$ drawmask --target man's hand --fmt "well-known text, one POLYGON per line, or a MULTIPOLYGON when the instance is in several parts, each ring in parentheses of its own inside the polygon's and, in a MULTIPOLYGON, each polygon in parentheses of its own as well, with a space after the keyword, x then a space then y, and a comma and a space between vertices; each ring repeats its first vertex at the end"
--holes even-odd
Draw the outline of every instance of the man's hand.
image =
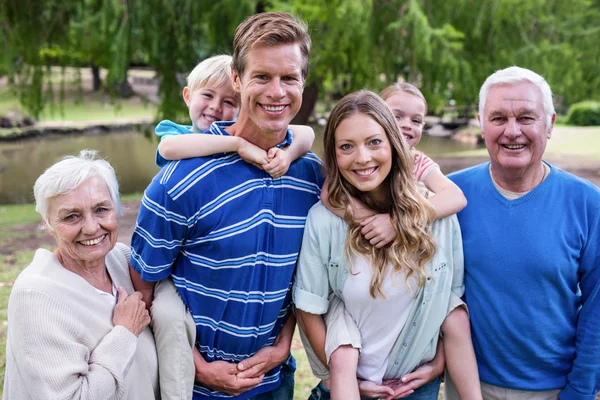
POLYGON ((267 346, 260 349, 255 355, 244 360, 237 364, 238 378, 243 379, 248 379, 259 376, 264 376, 266 373, 284 362, 288 356, 289 350, 285 351, 275 346, 267 346))
POLYGON ((291 162, 288 152, 276 147, 270 149, 267 153, 268 163, 262 167, 268 173, 274 178, 282 177, 288 170, 291 162))
POLYGON ((394 395, 394 390, 390 387, 385 384, 379 385, 375 384, 374 382, 362 380, 359 379, 358 382, 359 390, 361 397, 374 398, 385 398, 387 399, 394 395))
POLYGON ((193 352, 195 367, 195 380, 204 386, 211 389, 226 393, 233 396, 236 396, 253 388, 262 382, 264 375, 260 375, 250 378, 243 378, 238 376, 238 368, 236 364, 223 361, 206 362, 201 355, 195 346, 193 352))
POLYGON ((263 168, 269 161, 267 154, 264 150, 240 137, 239 144, 237 150, 238 153, 242 159, 249 163, 253 164, 259 168, 263 168))
POLYGON ((377 214, 367 218, 360 222, 362 227, 361 232, 365 238, 374 246, 377 248, 381 248, 392 242, 398 234, 392 222, 390 214, 377 214))

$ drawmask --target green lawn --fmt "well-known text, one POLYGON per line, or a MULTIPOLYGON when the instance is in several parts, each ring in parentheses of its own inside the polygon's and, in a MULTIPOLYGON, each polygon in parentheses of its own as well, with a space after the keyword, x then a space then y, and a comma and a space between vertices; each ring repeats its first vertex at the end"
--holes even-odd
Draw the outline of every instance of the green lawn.
MULTIPOLYGON (((78 97, 77 92, 72 90, 66 93, 64 102, 62 104, 54 103, 47 103, 39 118, 39 122, 62 121, 84 122, 95 121, 111 121, 115 119, 125 119, 154 118, 157 110, 156 105, 150 102, 144 102, 141 98, 136 98, 111 101, 110 97, 102 92, 95 93, 91 92, 84 92, 85 99, 82 102, 78 97)), ((22 110, 17 97, 5 87, 0 89, 0 116, 12 110, 22 110)))

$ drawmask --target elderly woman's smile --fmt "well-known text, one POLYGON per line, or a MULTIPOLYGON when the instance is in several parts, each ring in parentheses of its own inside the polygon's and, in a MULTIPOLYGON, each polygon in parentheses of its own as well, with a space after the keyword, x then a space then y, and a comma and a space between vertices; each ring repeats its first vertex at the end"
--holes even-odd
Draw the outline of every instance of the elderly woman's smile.
POLYGON ((118 233, 117 224, 117 211, 107 186, 102 180, 93 177, 86 180, 72 192, 50 199, 49 206, 49 231, 56 238, 58 245, 58 250, 65 261, 69 259, 87 262, 103 261, 105 256, 115 245, 118 233))

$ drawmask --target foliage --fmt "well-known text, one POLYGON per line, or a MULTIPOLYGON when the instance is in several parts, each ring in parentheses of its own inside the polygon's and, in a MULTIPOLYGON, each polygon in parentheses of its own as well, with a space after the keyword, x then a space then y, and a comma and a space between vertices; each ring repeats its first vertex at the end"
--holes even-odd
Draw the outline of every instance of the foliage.
POLYGON ((600 26, 600 3, 596 0, 533 0, 525 2, 518 0, 455 0, 450 2, 439 0, 174 0, 0 0, 0 41, 4 50, 0 58, 0 71, 6 72, 23 105, 36 116, 41 110, 43 104, 54 100, 55 89, 47 78, 48 65, 73 66, 99 66, 108 69, 108 89, 125 79, 129 65, 141 63, 154 69, 160 82, 158 118, 187 119, 181 96, 181 74, 189 70, 200 60, 214 54, 230 52, 234 29, 246 16, 258 11, 283 10, 297 14, 308 23, 313 41, 309 85, 317 87, 321 98, 332 100, 348 92, 366 87, 377 90, 398 79, 413 82, 421 88, 435 113, 452 100, 460 106, 472 107, 476 103, 478 88, 487 76, 495 70, 516 64, 539 72, 548 80, 555 93, 559 112, 576 102, 600 96, 600 75, 597 70, 600 59, 600 26))
POLYGON ((567 121, 568 124, 580 126, 600 126, 600 102, 590 101, 586 101, 571 105, 568 112, 567 121))

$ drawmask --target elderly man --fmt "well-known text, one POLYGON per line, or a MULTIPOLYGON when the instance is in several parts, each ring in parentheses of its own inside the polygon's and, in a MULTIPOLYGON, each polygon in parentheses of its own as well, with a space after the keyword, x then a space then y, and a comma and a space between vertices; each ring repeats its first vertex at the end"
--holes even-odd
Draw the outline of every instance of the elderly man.
MULTIPOLYGON (((288 399, 293 397, 294 361, 290 354, 290 346, 296 320, 291 312, 291 282, 308 211, 319 198, 322 179, 319 159, 310 153, 293 163, 284 177, 273 179, 264 171, 242 160, 238 154, 229 154, 177 161, 165 166, 146 190, 132 242, 132 265, 145 281, 158 281, 171 275, 184 302, 192 314, 196 327, 196 385, 193 392, 193 399, 231 398, 240 399, 288 399)), ((287 126, 300 108, 309 63, 310 39, 304 26, 288 13, 263 13, 246 18, 235 31, 233 63, 233 89, 241 95, 241 109, 237 122, 214 122, 210 129, 212 134, 238 136, 265 150, 290 144, 293 137, 287 126)))
POLYGON ((491 161, 454 174, 450 178, 463 190, 469 205, 458 215, 461 226, 465 259, 465 295, 470 311, 474 345, 484 399, 570 399, 593 400, 600 384, 600 190, 589 182, 574 176, 542 160, 547 141, 551 137, 555 116, 550 87, 541 76, 527 69, 512 67, 491 74, 480 89, 479 121, 491 161))

